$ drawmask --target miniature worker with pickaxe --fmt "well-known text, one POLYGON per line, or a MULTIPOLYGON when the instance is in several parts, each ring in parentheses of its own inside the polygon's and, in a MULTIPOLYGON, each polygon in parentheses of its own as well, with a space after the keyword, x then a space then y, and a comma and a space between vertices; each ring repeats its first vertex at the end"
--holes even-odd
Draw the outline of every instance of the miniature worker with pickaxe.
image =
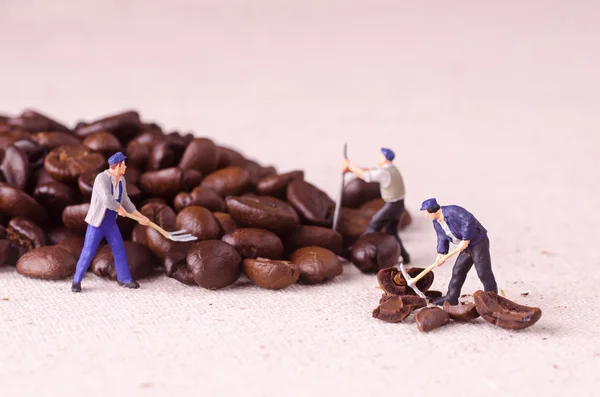
POLYGON ((474 265, 485 292, 492 291, 498 293, 497 284, 492 269, 487 231, 471 213, 457 205, 440 206, 435 198, 424 200, 420 209, 428 219, 432 219, 437 236, 437 248, 438 256, 436 260, 437 267, 442 265, 448 252, 450 242, 457 244, 460 252, 454 265, 452 275, 446 296, 434 299, 430 302, 436 305, 442 305, 446 300, 452 305, 457 305, 461 290, 470 268, 474 265))

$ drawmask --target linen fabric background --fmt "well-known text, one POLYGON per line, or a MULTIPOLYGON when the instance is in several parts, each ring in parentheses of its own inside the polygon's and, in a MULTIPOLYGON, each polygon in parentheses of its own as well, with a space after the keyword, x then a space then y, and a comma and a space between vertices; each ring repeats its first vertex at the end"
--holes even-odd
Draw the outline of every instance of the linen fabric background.
MULTIPOLYGON (((4 396, 373 396, 392 395, 415 396, 598 396, 600 360, 598 293, 598 223, 600 67, 600 3, 592 1, 426 1, 203 1, 161 0, 77 1, 3 0, 0 4, 0 113, 16 114, 31 106, 69 125, 128 109, 138 109, 145 120, 159 122, 164 128, 208 137, 282 171, 304 169, 308 180, 336 198, 339 187, 342 144, 347 141, 349 158, 362 166, 374 166, 380 146, 393 148, 407 187, 406 205, 415 222, 401 234, 415 266, 428 266, 436 257, 433 225, 418 212, 421 201, 435 196, 441 204, 459 204, 474 214, 489 231, 493 267, 499 286, 511 300, 541 308, 544 314, 536 326, 514 333, 478 320, 468 324, 453 323, 428 334, 420 333, 412 317, 402 324, 388 324, 370 317, 381 295, 374 275, 363 275, 348 263, 337 280, 320 286, 296 286, 280 291, 266 291, 243 282, 219 292, 190 287, 164 277, 140 280, 141 290, 126 290, 89 273, 78 296, 70 292, 70 280, 55 282, 26 279, 10 268, 0 268, 0 304, 0 394, 4 396)), ((446 291, 453 259, 435 270, 434 289, 446 291)), ((470 294, 481 287, 473 268, 462 291, 470 294)))

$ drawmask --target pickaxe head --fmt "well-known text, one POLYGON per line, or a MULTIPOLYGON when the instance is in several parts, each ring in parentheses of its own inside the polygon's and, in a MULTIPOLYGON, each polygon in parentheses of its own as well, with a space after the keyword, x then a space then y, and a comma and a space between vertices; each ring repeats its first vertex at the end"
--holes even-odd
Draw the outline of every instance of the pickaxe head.
POLYGON ((425 295, 417 288, 416 284, 406 271, 402 262, 400 265, 400 270, 406 282, 408 287, 409 287, 420 297, 424 299, 427 299, 425 295))

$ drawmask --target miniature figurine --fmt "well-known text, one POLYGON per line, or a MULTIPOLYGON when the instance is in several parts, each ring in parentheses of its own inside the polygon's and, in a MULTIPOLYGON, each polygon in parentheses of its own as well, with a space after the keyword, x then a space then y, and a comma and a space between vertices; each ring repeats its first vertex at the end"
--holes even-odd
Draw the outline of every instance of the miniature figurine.
POLYGON ((107 240, 113 252, 118 284, 128 288, 139 288, 139 284, 132 279, 121 234, 116 222, 117 214, 124 216, 129 212, 142 219, 138 222, 143 225, 149 225, 149 219, 138 211, 128 197, 124 175, 126 170, 125 160, 126 156, 118 151, 108 159, 109 168, 96 176, 94 183, 89 209, 85 219, 88 224, 83 249, 78 261, 72 285, 72 292, 81 292, 81 282, 92 260, 103 237, 107 240))
POLYGON ((401 217, 405 209, 404 201, 405 193, 404 181, 399 171, 392 162, 395 157, 394 152, 387 148, 382 148, 377 163, 378 167, 370 169, 360 167, 352 163, 346 158, 343 159, 342 166, 342 172, 351 172, 366 182, 379 182, 380 188, 381 196, 385 202, 384 206, 373 216, 368 226, 363 235, 370 233, 379 231, 385 226, 386 232, 394 237, 400 245, 401 255, 405 264, 410 263, 410 256, 403 245, 398 233, 398 228, 401 217))
POLYGON ((437 249, 438 255, 436 261, 437 266, 441 266, 445 261, 444 257, 448 252, 450 242, 458 245, 459 254, 454 265, 452 275, 446 296, 434 299, 430 302, 436 305, 442 305, 446 300, 452 305, 457 305, 461 290, 470 268, 474 265, 485 292, 492 291, 497 293, 497 284, 492 269, 487 231, 471 213, 459 206, 454 205, 440 206, 434 197, 423 201, 420 211, 424 211, 426 217, 432 220, 437 236, 437 249))

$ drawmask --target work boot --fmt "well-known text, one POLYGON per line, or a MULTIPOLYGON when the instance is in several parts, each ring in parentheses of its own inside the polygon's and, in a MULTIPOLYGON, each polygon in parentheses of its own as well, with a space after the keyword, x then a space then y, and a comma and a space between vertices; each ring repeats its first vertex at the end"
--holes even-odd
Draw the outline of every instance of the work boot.
POLYGON ((132 280, 132 281, 125 283, 118 281, 118 283, 120 286, 132 289, 136 289, 140 287, 139 283, 135 282, 137 281, 132 280))
POLYGON ((450 304, 454 306, 458 305, 458 298, 454 298, 446 296, 442 296, 442 297, 432 299, 430 302, 435 305, 442 306, 446 301, 450 304))
POLYGON ((72 285, 72 292, 81 292, 81 283, 79 282, 73 282, 72 285))

